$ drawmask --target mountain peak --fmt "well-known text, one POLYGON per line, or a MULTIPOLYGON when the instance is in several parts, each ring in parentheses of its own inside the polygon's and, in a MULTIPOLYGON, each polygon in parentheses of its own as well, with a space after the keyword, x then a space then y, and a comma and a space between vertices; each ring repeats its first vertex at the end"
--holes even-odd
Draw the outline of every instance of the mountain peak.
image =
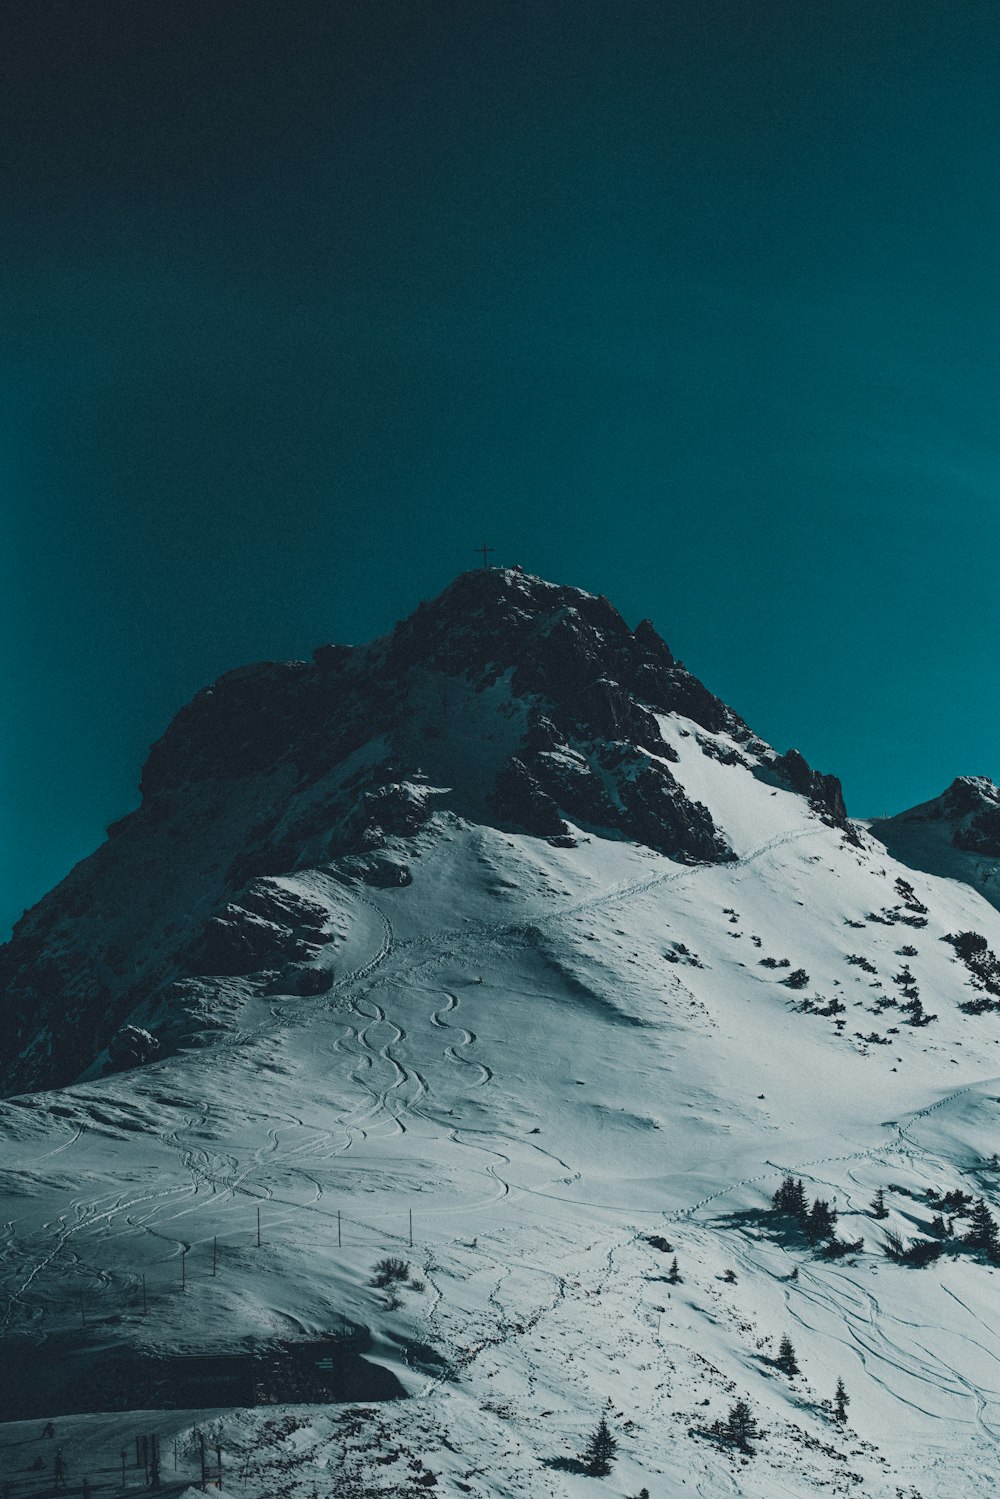
MULTIPOLYGON (((394 664, 407 664, 420 658, 440 660, 449 665, 460 660, 464 670, 485 655, 508 664, 555 631, 566 629, 584 649, 600 648, 612 655, 637 639, 610 600, 569 585, 556 584, 517 568, 492 568, 463 571, 436 599, 423 603, 392 632, 390 654, 394 664)), ((676 664, 667 647, 656 637, 669 665, 676 664)))
POLYGON ((957 776, 945 791, 938 796, 904 811, 893 818, 878 821, 928 822, 957 821, 1000 807, 1000 790, 989 777, 978 775, 957 776))
POLYGON ((1000 907, 1000 788, 986 775, 958 776, 942 794, 892 817, 873 821, 870 829, 898 860, 920 870, 965 881, 980 889, 987 900, 1000 907))
POLYGON ((103 1044, 164 985, 198 974, 248 972, 279 960, 312 941, 309 912, 299 909, 291 917, 259 883, 313 868, 378 885, 408 882, 413 841, 440 828, 442 817, 575 847, 581 837, 636 843, 682 864, 718 864, 737 858, 732 833, 734 774, 789 789, 827 823, 847 828, 839 782, 813 772, 796 751, 780 757, 679 662, 648 619, 632 630, 608 598, 505 567, 466 571, 386 635, 366 646, 322 646, 308 662, 266 662, 232 671, 196 695, 153 747, 143 770, 141 808, 109 827, 109 841, 23 919, 0 959, 8 1006, 0 1021, 0 1047, 9 1059, 0 1089, 64 1081, 95 1033, 103 1044), (717 811, 709 803, 726 786, 717 811))

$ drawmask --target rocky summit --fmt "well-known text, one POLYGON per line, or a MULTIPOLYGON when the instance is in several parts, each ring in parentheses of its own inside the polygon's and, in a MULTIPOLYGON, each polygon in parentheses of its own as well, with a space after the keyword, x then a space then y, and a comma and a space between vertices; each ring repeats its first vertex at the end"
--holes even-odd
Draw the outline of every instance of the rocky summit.
POLYGON ((119 1028, 156 1015, 162 1044, 171 1048, 202 1033, 206 1017, 183 982, 195 975, 244 975, 293 966, 297 985, 315 984, 308 961, 328 938, 324 910, 268 882, 316 865, 377 886, 409 881, 404 841, 445 811, 481 824, 571 843, 579 835, 629 839, 685 864, 731 860, 735 853, 704 802, 688 794, 671 769, 679 757, 659 719, 687 720, 705 748, 799 793, 831 826, 848 826, 839 782, 811 770, 797 751, 776 754, 678 661, 647 619, 632 630, 608 599, 510 570, 484 569, 461 574, 449 588, 370 646, 320 646, 311 662, 265 663, 231 672, 196 696, 153 747, 142 773, 140 809, 109 827, 109 841, 18 923, 12 941, 0 951, 0 1088, 9 1093, 68 1083, 99 1061, 122 1054, 119 1028))
POLYGON ((1000 1409, 996 1276, 1000 1271, 1000 913, 991 902, 1000 791, 980 777, 960 778, 935 802, 872 825, 847 817, 839 783, 792 750, 775 751, 686 670, 648 620, 630 628, 608 600, 507 569, 466 573, 381 640, 232 671, 181 710, 143 769, 141 806, 20 923, 0 962, 0 1480, 30 1499, 60 1488, 97 1493, 221 1483, 250 1499, 495 1499, 855 1496, 877 1499, 993 1499, 1000 1409))

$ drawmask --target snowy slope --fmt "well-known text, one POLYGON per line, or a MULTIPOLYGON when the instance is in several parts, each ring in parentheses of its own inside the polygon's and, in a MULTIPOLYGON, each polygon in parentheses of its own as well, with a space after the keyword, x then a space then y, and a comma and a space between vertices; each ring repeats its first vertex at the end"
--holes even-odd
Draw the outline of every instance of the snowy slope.
MULTIPOLYGON (((426 751, 420 777, 395 736, 397 806, 426 805, 428 815, 368 847, 325 857, 305 838, 294 868, 267 876, 269 909, 312 914, 310 954, 257 971, 179 978, 133 1017, 166 1027, 175 986, 204 1027, 161 1061, 103 1076, 98 1052, 87 1076, 60 1090, 23 1093, 0 1106, 5 1369, 78 1368, 109 1351, 142 1349, 152 1358, 350 1335, 400 1398, 379 1401, 377 1372, 355 1404, 69 1416, 65 1390, 51 1410, 71 1473, 106 1482, 135 1430, 159 1431, 178 1483, 197 1476, 194 1426, 218 1441, 248 1496, 435 1492, 450 1495, 805 1495, 829 1491, 885 1496, 991 1495, 1000 1402, 996 1269, 956 1243, 925 1269, 895 1264, 881 1252, 886 1230, 926 1238, 938 1195, 957 1188, 997 1203, 1000 1134, 1000 1022, 994 1009, 963 1010, 982 990, 946 936, 974 930, 1000 951, 1000 915, 969 886, 896 864, 883 845, 786 783, 771 751, 731 717, 714 724, 647 704, 661 739, 637 753, 668 771, 689 805, 704 806, 727 849, 716 862, 679 862, 623 833, 572 820, 552 841, 488 819, 487 785, 517 746, 523 710, 498 673, 485 714, 461 682, 435 685, 443 739, 409 730, 426 751), (837 1234, 863 1248, 825 1259, 767 1210, 786 1174, 838 1208, 837 1234), (764 1433, 751 1458, 711 1435, 736 1398, 747 1399, 764 1433), (621 1446, 610 1477, 592 1479, 575 1462, 603 1410, 621 1446), (370 1284, 373 1265, 388 1254, 404 1258, 413 1276, 394 1296, 370 1284), (773 1362, 782 1334, 791 1335, 802 1373, 790 1379, 773 1362), (365 861, 375 855, 410 883, 372 884, 365 861), (852 1399, 845 1427, 828 1410, 838 1376, 852 1399), (450 768, 467 779, 460 808, 452 802, 450 768), (870 1204, 882 1186, 890 1216, 876 1220, 870 1204), (302 968, 321 977, 301 994, 302 968)), ((33 1418, 0 1426, 0 1467, 20 1479, 36 1451, 53 1460, 33 1418)), ((627 804, 631 759, 612 768, 585 735, 556 752, 598 765, 627 804)))

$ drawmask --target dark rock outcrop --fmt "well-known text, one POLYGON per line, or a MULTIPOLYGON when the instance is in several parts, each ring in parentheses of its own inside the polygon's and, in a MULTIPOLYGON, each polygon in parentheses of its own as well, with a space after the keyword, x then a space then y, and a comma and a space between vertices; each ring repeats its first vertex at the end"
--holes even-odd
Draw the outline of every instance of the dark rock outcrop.
POLYGON ((808 798, 814 809, 830 824, 844 828, 848 825, 841 784, 837 777, 812 770, 799 751, 790 748, 784 755, 776 757, 771 763, 771 768, 791 789, 808 798))
POLYGON ((160 1049, 160 1042, 148 1030, 132 1025, 126 1025, 116 1032, 108 1046, 109 1070, 123 1070, 142 1065, 156 1058, 160 1049))
POLYGON ((196 974, 245 975, 275 964, 292 955, 294 940, 286 928, 261 918, 237 905, 228 905, 220 916, 210 920, 206 926, 200 950, 193 959, 192 968, 196 974))
POLYGON ((631 834, 660 852, 684 862, 724 862, 736 857, 716 826, 707 807, 690 799, 665 765, 641 760, 629 753, 616 769, 626 771, 617 780, 623 807, 622 826, 631 834))
POLYGON ((489 804, 501 823, 510 824, 531 834, 542 837, 567 833, 567 827, 552 799, 543 791, 538 781, 519 758, 511 757, 499 770, 489 804))
POLYGON ((952 836, 953 845, 962 850, 992 857, 1000 857, 1000 806, 983 807, 974 813, 967 824, 957 827, 952 836))

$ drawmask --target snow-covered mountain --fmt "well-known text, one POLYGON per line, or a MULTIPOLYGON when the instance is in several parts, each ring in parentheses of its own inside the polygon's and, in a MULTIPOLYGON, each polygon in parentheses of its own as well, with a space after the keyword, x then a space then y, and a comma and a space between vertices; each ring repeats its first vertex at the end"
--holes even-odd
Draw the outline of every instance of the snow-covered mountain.
POLYGON ((142 806, 21 923, 3 955, 2 1253, 7 1414, 32 1418, 0 1427, 0 1463, 20 1474, 49 1413, 74 1474, 100 1480, 136 1429, 177 1440, 178 1478, 197 1474, 195 1425, 244 1473, 246 1494, 620 1495, 861 1493, 886 1498, 992 1494, 1000 1404, 1000 1333, 988 1209, 999 1189, 1000 914, 969 884, 916 870, 846 816, 837 781, 768 746, 681 666, 647 621, 631 631, 607 600, 506 570, 468 573, 379 642, 231 673, 184 708, 146 763, 142 806), (603 1412, 620 1446, 610 1476, 589 1477, 578 1457, 603 1412), (838 1213, 836 1227, 772 1208, 788 1177, 838 1213), (744 1454, 724 1428, 741 1399, 763 1433, 744 1454), (851 1399, 845 1423, 830 1409, 838 1377, 851 1399), (778 1346, 787 1334, 802 1372, 790 1374, 778 1346), (66 1414, 140 1405, 155 1414, 66 1414))
POLYGON ((871 821, 870 829, 898 860, 914 868, 974 885, 992 905, 1000 906, 1000 789, 989 778, 978 776, 957 777, 942 795, 892 817, 871 821))
POLYGON ((608 600, 512 572, 466 572, 442 595, 369 647, 321 647, 311 663, 269 663, 232 672, 196 697, 154 747, 142 774, 142 807, 109 829, 109 841, 21 921, 0 959, 5 1004, 0 1019, 0 1093, 69 1082, 104 1053, 119 1026, 139 1016, 170 1048, 216 1022, 202 1005, 202 986, 178 990, 177 984, 203 974, 235 976, 298 964, 295 985, 316 980, 310 961, 335 935, 323 907, 274 884, 273 878, 316 866, 377 886, 407 882, 406 840, 448 812, 469 822, 568 840, 568 821, 606 837, 628 838, 684 862, 715 862, 735 856, 724 832, 673 771, 679 753, 663 734, 656 714, 687 717, 706 748, 804 794, 833 824, 846 825, 838 782, 812 773, 795 752, 779 758, 678 663, 647 620, 632 632, 608 600))

